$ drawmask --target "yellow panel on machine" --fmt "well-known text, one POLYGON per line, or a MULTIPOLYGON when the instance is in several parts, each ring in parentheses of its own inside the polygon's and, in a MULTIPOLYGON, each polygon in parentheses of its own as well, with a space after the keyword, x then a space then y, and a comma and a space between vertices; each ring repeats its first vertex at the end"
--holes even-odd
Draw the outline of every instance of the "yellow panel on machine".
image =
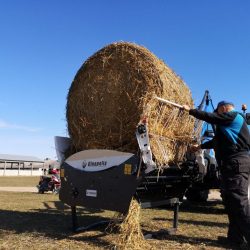
POLYGON ((125 164, 124 167, 124 174, 127 175, 131 175, 132 171, 132 165, 130 164, 125 164))

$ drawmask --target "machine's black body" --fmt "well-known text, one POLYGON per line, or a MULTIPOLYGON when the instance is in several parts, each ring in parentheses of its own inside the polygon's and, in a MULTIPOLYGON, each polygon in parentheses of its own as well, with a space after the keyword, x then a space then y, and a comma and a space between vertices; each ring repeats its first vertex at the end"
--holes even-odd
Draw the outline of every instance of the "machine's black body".
POLYGON ((125 213, 128 211, 129 205, 133 195, 135 194, 135 191, 141 180, 141 177, 137 177, 137 168, 139 159, 135 156, 133 156, 122 164, 118 166, 114 166, 106 170, 93 172, 86 172, 76 169, 64 162, 61 167, 61 173, 63 169, 63 176, 61 176, 61 182, 60 199, 67 204, 73 206, 81 206, 91 208, 101 209, 115 211, 125 213), (132 167, 126 170, 126 166, 132 167))
POLYGON ((198 168, 194 161, 187 161, 179 167, 175 166, 164 168, 160 174, 157 170, 147 175, 144 175, 136 189, 135 196, 140 203, 143 208, 150 207, 156 207, 167 204, 174 204, 182 200, 186 191, 191 184, 193 179, 198 177, 198 168))
MULTIPOLYGON (((78 227, 76 211, 77 206, 89 208, 108 210, 120 212, 125 214, 128 210, 132 197, 136 198, 140 204, 142 208, 155 207, 169 204, 174 206, 174 215, 173 228, 172 232, 176 230, 178 223, 178 217, 179 203, 182 199, 193 178, 197 175, 196 171, 197 167, 194 161, 188 161, 177 167, 169 167, 163 168, 161 172, 155 170, 146 175, 144 171, 145 169, 140 157, 133 155, 131 157, 118 166, 114 166, 102 171, 87 172, 73 167, 65 161, 61 166, 61 188, 59 196, 63 202, 71 206, 72 210, 73 230, 80 231, 88 229, 90 227, 78 227)), ((100 223, 94 223, 94 226, 105 222, 101 221, 100 223)))
POLYGON ((61 165, 61 182, 60 199, 67 204, 73 206, 80 206, 99 209, 110 210, 125 213, 128 211, 130 202, 133 196, 138 200, 143 207, 153 207, 166 204, 169 204, 169 200, 173 199, 173 204, 177 199, 182 200, 186 190, 190 185, 192 180, 196 175, 196 163, 189 161, 179 167, 167 167, 160 172, 160 173, 156 170, 146 175, 140 165, 140 160, 135 155, 129 159, 120 165, 111 167, 106 170, 91 172, 85 172, 74 168, 65 162, 61 165), (127 165, 132 167, 128 172, 126 169, 127 165))

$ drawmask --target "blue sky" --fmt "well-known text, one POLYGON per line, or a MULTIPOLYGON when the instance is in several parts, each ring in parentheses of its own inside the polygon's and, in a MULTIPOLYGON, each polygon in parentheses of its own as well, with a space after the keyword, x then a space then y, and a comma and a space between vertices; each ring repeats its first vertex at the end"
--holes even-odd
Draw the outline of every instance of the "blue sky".
POLYGON ((162 59, 183 78, 191 90, 196 104, 200 101, 206 89, 210 91, 214 104, 223 99, 234 101, 238 110, 244 102, 250 107, 250 0, 154 0, 134 0, 120 1, 110 0, 102 1, 93 0, 89 1, 79 0, 70 1, 62 0, 10 0, 6 1, 0 0, 0 84, 1 88, 0 109, 0 153, 31 155, 43 158, 47 157, 55 158, 53 135, 67 136, 65 116, 65 111, 67 92, 77 71, 85 60, 95 52, 107 44, 117 41, 129 41, 137 43, 146 47, 162 59))

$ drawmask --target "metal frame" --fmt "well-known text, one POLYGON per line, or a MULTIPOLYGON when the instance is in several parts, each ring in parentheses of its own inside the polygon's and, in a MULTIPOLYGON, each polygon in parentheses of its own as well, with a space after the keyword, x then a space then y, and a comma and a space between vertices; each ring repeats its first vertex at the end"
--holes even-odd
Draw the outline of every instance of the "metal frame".
POLYGON ((90 224, 86 226, 79 226, 78 221, 76 209, 76 206, 71 206, 72 223, 72 231, 76 233, 77 232, 83 232, 94 228, 102 225, 108 224, 111 221, 109 220, 104 220, 98 221, 94 223, 90 224))
POLYGON ((152 157, 152 153, 150 145, 149 137, 148 132, 146 120, 144 120, 138 124, 136 131, 136 136, 138 144, 141 154, 141 158, 146 167, 145 172, 146 174, 156 169, 156 164, 153 160, 152 157))
MULTIPOLYGON (((179 198, 173 198, 169 199, 155 202, 147 202, 141 203, 141 208, 147 208, 159 206, 164 205, 174 204, 174 208, 173 210, 174 214, 173 223, 173 227, 168 229, 164 230, 165 234, 171 235, 176 233, 178 227, 179 213, 179 209, 180 203, 179 198)), ((101 220, 90 224, 86 226, 79 226, 76 208, 76 206, 71 206, 72 227, 72 231, 76 233, 87 231, 103 225, 107 225, 110 223, 111 219, 105 220, 101 220)), ((157 237, 158 234, 162 234, 162 232, 156 232, 156 233, 144 235, 145 239, 149 239, 157 237)))

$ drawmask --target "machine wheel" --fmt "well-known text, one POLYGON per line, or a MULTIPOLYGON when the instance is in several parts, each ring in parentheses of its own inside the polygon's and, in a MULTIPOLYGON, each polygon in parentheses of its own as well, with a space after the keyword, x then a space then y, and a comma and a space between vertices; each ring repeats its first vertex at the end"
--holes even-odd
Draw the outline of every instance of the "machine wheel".
POLYGON ((187 200, 192 201, 202 202, 207 201, 208 198, 209 190, 203 190, 195 188, 192 188, 188 190, 185 195, 187 199, 187 200))

